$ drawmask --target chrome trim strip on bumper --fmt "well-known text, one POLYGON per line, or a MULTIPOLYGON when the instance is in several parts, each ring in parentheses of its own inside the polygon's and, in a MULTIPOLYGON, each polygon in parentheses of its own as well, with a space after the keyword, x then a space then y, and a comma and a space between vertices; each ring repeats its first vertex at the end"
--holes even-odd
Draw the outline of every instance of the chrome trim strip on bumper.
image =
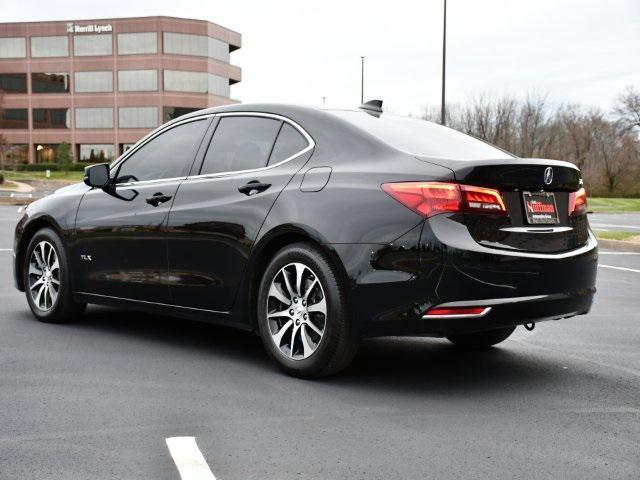
POLYGON ((532 233, 536 234, 538 233, 542 234, 553 233, 558 233, 567 232, 573 230, 573 227, 563 226, 565 227, 506 227, 500 228, 500 231, 515 233, 532 233))
POLYGON ((577 249, 559 253, 533 253, 508 250, 504 250, 493 248, 484 247, 482 253, 497 255, 517 257, 527 258, 546 259, 552 260, 557 259, 562 259, 577 256, 595 249, 599 245, 594 235, 590 231, 587 243, 583 246, 577 249))
POLYGON ((536 295, 534 296, 511 297, 492 299, 486 299, 463 301, 456 301, 440 304, 435 306, 436 308, 459 307, 484 306, 491 306, 514 303, 535 301, 545 299, 550 299, 554 295, 536 295))

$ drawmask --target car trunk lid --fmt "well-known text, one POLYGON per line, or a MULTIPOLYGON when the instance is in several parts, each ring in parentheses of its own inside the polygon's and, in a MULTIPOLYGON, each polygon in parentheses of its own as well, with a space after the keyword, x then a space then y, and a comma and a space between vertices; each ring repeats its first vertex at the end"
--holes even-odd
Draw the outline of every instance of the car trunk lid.
POLYGON ((569 215, 569 195, 583 187, 580 171, 570 163, 552 160, 515 158, 502 160, 458 161, 448 160, 445 164, 431 158, 418 158, 422 160, 451 168, 458 183, 495 189, 501 191, 509 215, 479 214, 465 213, 464 219, 471 236, 480 244, 493 248, 542 253, 555 253, 574 249, 586 244, 588 237, 588 226, 586 215, 569 215))

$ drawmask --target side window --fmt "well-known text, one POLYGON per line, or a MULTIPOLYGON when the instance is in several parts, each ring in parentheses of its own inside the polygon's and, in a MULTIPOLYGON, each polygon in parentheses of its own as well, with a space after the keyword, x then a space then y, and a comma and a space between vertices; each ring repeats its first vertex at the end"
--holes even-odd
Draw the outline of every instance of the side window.
POLYGON ((247 170, 265 167, 282 122, 274 119, 259 117, 228 116, 221 118, 212 139, 204 159, 200 174, 207 174, 247 170))
POLYGON ((121 183, 179 177, 187 175, 197 149, 209 123, 209 119, 202 119, 176 126, 161 134, 148 142, 124 161, 118 170, 116 183, 121 183))
POLYGON ((308 142, 297 129, 285 122, 282 127, 278 136, 269 160, 269 165, 272 165, 282 161, 300 152, 308 146, 308 142))

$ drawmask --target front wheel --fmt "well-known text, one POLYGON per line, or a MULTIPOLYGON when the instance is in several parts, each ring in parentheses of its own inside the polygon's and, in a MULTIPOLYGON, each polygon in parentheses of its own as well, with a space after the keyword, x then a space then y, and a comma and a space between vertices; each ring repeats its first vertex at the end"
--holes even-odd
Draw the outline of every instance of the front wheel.
POLYGON ((305 378, 316 378, 337 373, 348 365, 356 353, 357 343, 349 320, 345 290, 339 275, 328 255, 311 243, 297 243, 284 248, 277 253, 266 268, 259 288, 257 309, 259 330, 265 348, 281 369, 292 375, 305 378))
POLYGON ((23 279, 26 296, 32 312, 40 322, 61 323, 73 320, 82 314, 87 304, 78 303, 73 300, 70 284, 70 277, 69 266, 63 242, 57 233, 49 228, 42 228, 32 237, 28 245, 24 259, 23 270, 23 279))
POLYGON ((497 344, 507 339, 512 334, 516 327, 507 327, 499 329, 481 332, 448 336, 447 339, 458 346, 469 348, 486 348, 497 344))

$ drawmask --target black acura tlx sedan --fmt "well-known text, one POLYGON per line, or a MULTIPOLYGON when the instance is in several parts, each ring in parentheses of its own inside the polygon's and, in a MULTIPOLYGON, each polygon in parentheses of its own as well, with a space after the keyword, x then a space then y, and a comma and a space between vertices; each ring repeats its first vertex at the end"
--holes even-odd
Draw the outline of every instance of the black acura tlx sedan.
POLYGON ((269 355, 289 374, 316 378, 337 372, 351 362, 361 337, 391 335, 441 336, 462 347, 487 347, 503 341, 519 326, 588 313, 595 293, 597 246, 586 217, 587 200, 579 169, 563 161, 523 159, 451 129, 425 121, 382 113, 380 101, 371 101, 358 108, 338 110, 269 104, 233 105, 194 112, 161 126, 112 163, 87 167, 84 184, 68 186, 28 206, 15 231, 15 286, 24 291, 33 314, 44 322, 65 322, 80 315, 87 303, 117 305, 230 325, 259 333, 269 355))

